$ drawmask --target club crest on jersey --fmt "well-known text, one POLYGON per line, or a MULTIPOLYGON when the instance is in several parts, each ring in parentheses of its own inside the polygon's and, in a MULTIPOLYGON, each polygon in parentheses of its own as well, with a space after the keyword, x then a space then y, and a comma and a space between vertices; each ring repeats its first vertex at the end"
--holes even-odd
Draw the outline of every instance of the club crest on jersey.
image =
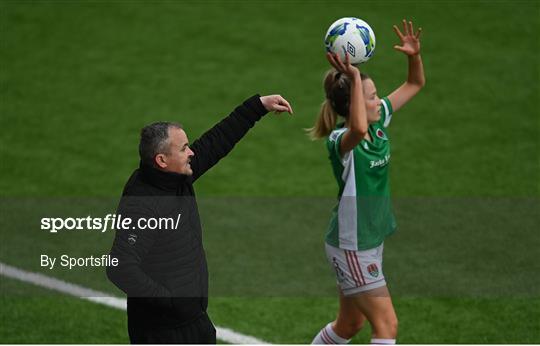
POLYGON ((385 140, 389 140, 388 139, 385 133, 381 129, 377 129, 376 132, 376 136, 381 139, 385 140))
POLYGON ((378 277, 379 273, 379 272, 378 268, 376 264, 371 264, 367 266, 367 269, 369 273, 372 277, 378 277))

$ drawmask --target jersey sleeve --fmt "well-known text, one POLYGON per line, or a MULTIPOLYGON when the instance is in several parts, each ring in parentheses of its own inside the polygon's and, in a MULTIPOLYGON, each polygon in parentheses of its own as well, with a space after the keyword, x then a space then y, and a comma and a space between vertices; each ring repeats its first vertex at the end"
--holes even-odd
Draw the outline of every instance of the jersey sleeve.
POLYGON ((390 100, 387 98, 389 97, 385 97, 381 99, 381 118, 379 122, 380 122, 383 127, 388 127, 391 121, 392 117, 393 109, 390 100))

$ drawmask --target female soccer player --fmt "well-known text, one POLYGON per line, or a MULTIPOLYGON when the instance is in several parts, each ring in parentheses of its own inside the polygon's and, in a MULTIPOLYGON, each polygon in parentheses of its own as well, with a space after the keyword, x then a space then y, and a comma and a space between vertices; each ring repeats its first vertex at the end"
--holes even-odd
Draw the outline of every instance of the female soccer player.
POLYGON ((415 34, 412 22, 403 20, 403 33, 394 25, 394 30, 401 42, 395 49, 408 55, 408 76, 406 82, 386 97, 379 99, 373 80, 350 64, 348 55, 343 63, 337 55, 327 54, 328 61, 335 68, 328 72, 324 80, 326 96, 316 123, 309 133, 314 138, 327 138, 326 142, 333 171, 339 187, 339 203, 333 210, 326 238, 326 251, 327 257, 337 276, 340 304, 337 319, 324 327, 313 340, 312 344, 346 344, 363 326, 367 318, 372 328, 372 344, 395 344, 398 322, 382 270, 383 240, 395 231, 396 226, 390 203, 389 182, 390 143, 386 129, 391 121, 391 116, 415 96, 425 84, 423 66, 420 54, 420 28, 415 34), (336 125, 338 115, 344 118, 344 123, 336 125))

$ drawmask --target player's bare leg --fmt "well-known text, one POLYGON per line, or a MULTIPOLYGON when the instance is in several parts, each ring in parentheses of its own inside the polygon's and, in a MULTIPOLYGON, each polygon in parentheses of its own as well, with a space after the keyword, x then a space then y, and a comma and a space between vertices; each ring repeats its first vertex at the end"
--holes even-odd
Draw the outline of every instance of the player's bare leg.
POLYGON ((356 308, 358 308, 371 324, 372 328, 372 343, 394 343, 397 336, 398 326, 398 322, 397 318, 388 289, 386 286, 355 295, 352 299, 356 308))
POLYGON ((363 328, 366 318, 355 302, 356 297, 345 297, 339 289, 339 310, 337 318, 333 323, 332 326, 336 334, 346 339, 350 339, 355 335, 363 328))
POLYGON ((339 310, 336 320, 332 321, 322 328, 312 341, 312 344, 347 344, 353 336, 357 334, 362 328, 366 320, 366 318, 357 306, 354 297, 345 297, 338 286, 339 296, 339 310))

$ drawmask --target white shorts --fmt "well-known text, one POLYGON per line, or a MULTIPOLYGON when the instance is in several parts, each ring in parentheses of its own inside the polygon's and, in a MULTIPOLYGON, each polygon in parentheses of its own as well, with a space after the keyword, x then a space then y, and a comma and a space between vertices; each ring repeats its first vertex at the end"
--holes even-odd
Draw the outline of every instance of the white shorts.
POLYGON ((385 286, 386 282, 383 274, 382 267, 383 244, 373 249, 358 251, 340 249, 325 243, 326 254, 328 261, 335 271, 338 285, 343 293, 344 296, 348 296, 385 286))

